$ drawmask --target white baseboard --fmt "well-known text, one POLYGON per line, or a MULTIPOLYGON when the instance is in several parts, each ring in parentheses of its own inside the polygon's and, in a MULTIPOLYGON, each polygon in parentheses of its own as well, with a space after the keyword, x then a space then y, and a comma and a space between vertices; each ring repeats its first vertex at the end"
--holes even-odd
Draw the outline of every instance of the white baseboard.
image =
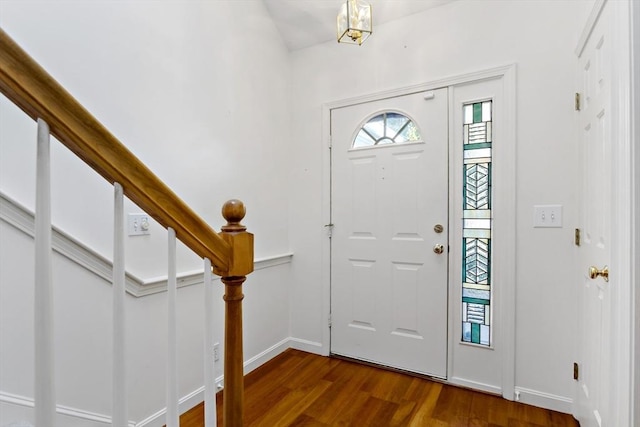
MULTIPOLYGON (((244 373, 245 375, 283 352, 289 348, 290 338, 286 338, 278 343, 244 362, 244 373)), ((204 386, 183 397, 179 401, 179 413, 182 414, 200 403, 204 401, 204 386)), ((165 425, 166 419, 166 407, 139 422, 133 427, 161 427, 165 425)), ((224 375, 216 378, 215 383, 220 385, 224 384, 224 375)))
POLYGON ((519 387, 515 387, 516 400, 522 403, 556 411, 568 414, 572 414, 572 409, 573 399, 552 394, 530 389, 519 387))
MULTIPOLYGON (((245 375, 277 356, 286 350, 291 347, 290 344, 291 338, 286 338, 260 353, 244 362, 244 373, 245 375)), ((217 379, 216 383, 221 383, 217 379)))
MULTIPOLYGON (((196 390, 179 399, 179 405, 178 410, 179 414, 183 414, 195 406, 204 401, 204 385, 196 390)), ((135 423, 133 427, 163 427, 166 423, 166 408, 163 408, 145 419, 137 423, 135 423)))
POLYGON ((489 393, 496 394, 502 396, 502 389, 499 387, 458 377, 452 377, 447 381, 451 384, 475 390, 483 391, 489 393))
POLYGON ((290 348, 307 352, 320 355, 325 355, 323 351, 323 347, 322 343, 310 341, 302 339, 296 338, 290 338, 290 348))
MULTIPOLYGON (((61 405, 56 405, 56 411, 58 419, 58 425, 67 425, 70 423, 65 421, 65 417, 69 417, 78 420, 82 420, 84 425, 96 426, 111 425, 112 423, 111 417, 106 415, 61 405)), ((0 404, 16 406, 26 408, 30 410, 34 408, 34 400, 31 398, 2 391, 0 391, 0 404)), ((129 421, 128 426, 133 427, 137 425, 133 422, 129 421)))

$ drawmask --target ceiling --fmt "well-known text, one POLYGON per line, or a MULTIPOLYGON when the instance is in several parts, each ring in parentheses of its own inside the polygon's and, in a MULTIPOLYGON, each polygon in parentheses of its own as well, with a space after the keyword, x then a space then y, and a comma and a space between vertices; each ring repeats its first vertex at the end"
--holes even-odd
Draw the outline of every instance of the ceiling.
MULTIPOLYGON (((335 40, 336 26, 336 18, 341 5, 345 0, 264 0, 267 8, 290 51, 295 50, 331 40, 335 40)), ((416 13, 453 1, 454 0, 366 0, 372 7, 372 13, 375 33, 375 26, 402 17, 416 13)))

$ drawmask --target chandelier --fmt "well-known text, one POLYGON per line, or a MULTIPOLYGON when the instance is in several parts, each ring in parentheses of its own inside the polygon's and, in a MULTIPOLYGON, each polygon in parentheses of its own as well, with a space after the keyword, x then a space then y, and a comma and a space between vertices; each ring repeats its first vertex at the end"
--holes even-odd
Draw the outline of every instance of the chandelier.
POLYGON ((339 43, 348 43, 361 45, 372 33, 372 22, 371 5, 359 0, 346 0, 345 4, 343 4, 337 17, 337 39, 339 43))

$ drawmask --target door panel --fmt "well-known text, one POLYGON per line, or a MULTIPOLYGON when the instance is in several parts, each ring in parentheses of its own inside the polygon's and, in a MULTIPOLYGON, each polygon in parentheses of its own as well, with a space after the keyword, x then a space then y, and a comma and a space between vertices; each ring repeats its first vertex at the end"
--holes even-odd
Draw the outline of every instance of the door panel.
POLYGON ((606 411, 609 392, 608 373, 609 368, 610 294, 610 283, 601 277, 590 278, 589 271, 591 265, 602 270, 610 261, 610 210, 611 174, 610 104, 609 39, 609 6, 605 4, 579 61, 579 71, 582 83, 583 105, 579 114, 580 148, 582 152, 582 189, 581 193, 582 231, 583 239, 579 257, 579 267, 581 271, 579 294, 580 298, 580 319, 579 349, 580 371, 577 405, 577 416, 582 426, 590 427, 611 425, 606 411))
POLYGON ((448 188, 447 105, 447 89, 434 90, 434 97, 420 93, 336 109, 331 112, 332 142, 332 222, 334 226, 332 237, 331 307, 332 313, 331 349, 333 353, 407 370, 446 378, 447 322, 447 252, 435 254, 432 247, 440 243, 447 249, 448 188), (404 144, 388 144, 366 148, 351 148, 356 134, 367 119, 385 111, 394 111, 404 114, 414 121, 421 133, 422 140, 404 144), (444 225, 444 233, 435 233, 435 224, 444 225))

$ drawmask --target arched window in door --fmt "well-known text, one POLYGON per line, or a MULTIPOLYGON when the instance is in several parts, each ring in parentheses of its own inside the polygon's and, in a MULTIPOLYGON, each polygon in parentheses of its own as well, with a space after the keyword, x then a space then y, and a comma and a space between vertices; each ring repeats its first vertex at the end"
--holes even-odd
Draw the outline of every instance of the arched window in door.
POLYGON ((422 141, 421 136, 415 123, 409 117, 397 112, 388 111, 377 115, 368 120, 361 128, 352 144, 352 148, 359 148, 376 146, 388 144, 397 144, 422 141))

